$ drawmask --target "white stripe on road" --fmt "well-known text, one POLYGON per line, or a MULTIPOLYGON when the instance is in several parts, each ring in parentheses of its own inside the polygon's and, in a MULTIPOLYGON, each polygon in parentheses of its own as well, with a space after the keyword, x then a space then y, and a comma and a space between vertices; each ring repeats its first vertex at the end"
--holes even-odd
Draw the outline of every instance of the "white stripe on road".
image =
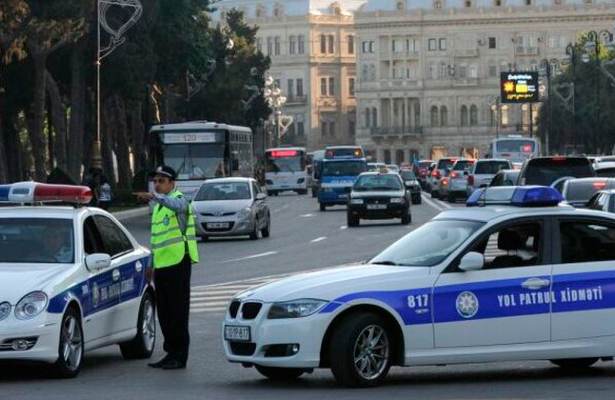
POLYGON ((238 290, 223 296, 211 296, 206 294, 198 295, 191 295, 191 299, 197 301, 205 299, 213 301, 221 301, 230 299, 235 294, 242 290, 238 290))
POLYGON ((222 313, 226 312, 227 307, 191 307, 191 312, 194 313, 204 313, 206 312, 215 313, 217 312, 222 313))
POLYGON ((301 218, 307 218, 312 217, 315 215, 311 213, 309 213, 307 214, 300 215, 301 218))
POLYGON ((445 210, 440 206, 433 201, 432 200, 427 198, 427 196, 423 194, 422 197, 424 202, 433 208, 440 212, 445 210))
POLYGON ((438 199, 434 200, 443 207, 449 209, 453 208, 453 206, 438 199))
POLYGON ((344 225, 345 226, 341 226, 340 229, 340 230, 344 230, 348 229, 348 226, 344 225))
POLYGON ((264 257, 274 255, 279 253, 276 251, 272 251, 259 254, 229 260, 224 261, 221 263, 226 263, 242 261, 247 260, 264 257))
POLYGON ((315 243, 328 239, 326 238, 328 237, 325 236, 321 237, 311 240, 310 243, 315 243))

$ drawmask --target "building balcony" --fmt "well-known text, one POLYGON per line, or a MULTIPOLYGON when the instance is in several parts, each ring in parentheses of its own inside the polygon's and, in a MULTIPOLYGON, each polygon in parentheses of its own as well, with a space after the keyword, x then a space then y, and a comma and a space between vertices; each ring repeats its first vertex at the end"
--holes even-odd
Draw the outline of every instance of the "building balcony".
POLYGON ((453 86, 456 87, 467 87, 478 86, 479 84, 479 78, 460 78, 453 80, 453 86))
POLYGON ((515 54, 519 56, 538 56, 540 52, 538 47, 530 47, 519 46, 515 47, 515 54))
POLYGON ((387 78, 380 81, 380 88, 389 90, 392 89, 420 88, 422 87, 422 80, 411 79, 401 78, 387 78))
POLYGON ((398 126, 394 127, 370 127, 370 133, 372 137, 379 136, 383 137, 388 136, 413 136, 417 137, 422 135, 423 131, 423 127, 419 126, 413 126, 415 127, 407 126, 398 126))
POLYGON ((463 49, 455 50, 455 54, 454 52, 455 57, 460 58, 472 58, 479 57, 479 51, 476 47, 476 49, 463 49))

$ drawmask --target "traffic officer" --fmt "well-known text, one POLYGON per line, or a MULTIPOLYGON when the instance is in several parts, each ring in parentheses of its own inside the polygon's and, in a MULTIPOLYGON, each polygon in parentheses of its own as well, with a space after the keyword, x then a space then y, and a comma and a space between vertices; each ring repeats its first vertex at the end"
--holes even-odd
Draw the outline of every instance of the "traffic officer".
POLYGON ((157 362, 148 365, 154 368, 171 369, 181 369, 186 367, 189 347, 189 319, 191 264, 199 261, 196 238, 194 214, 190 203, 175 186, 176 172, 169 166, 159 166, 154 173, 154 193, 134 193, 142 200, 150 201, 153 206, 151 233, 151 246, 153 254, 154 278, 159 322, 164 338, 164 349, 167 354, 164 358, 157 362))

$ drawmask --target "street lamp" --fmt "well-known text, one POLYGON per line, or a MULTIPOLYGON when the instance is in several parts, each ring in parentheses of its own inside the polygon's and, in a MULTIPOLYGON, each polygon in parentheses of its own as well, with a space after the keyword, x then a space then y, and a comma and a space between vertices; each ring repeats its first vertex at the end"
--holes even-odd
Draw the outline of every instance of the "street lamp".
MULTIPOLYGON (((540 66, 541 72, 546 76, 547 80, 547 87, 548 109, 548 125, 545 136, 545 152, 547 155, 550 154, 550 136, 553 124, 552 123, 552 85, 551 81, 554 71, 554 66, 559 66, 559 61, 556 59, 547 60, 546 58, 541 60, 540 66)), ((532 137, 532 117, 531 104, 530 107, 530 134, 532 137)))
POLYGON ((274 112, 274 122, 275 126, 274 145, 277 146, 280 140, 280 118, 282 114, 282 109, 287 101, 287 97, 283 96, 282 92, 274 78, 268 75, 265 80, 265 86, 263 95, 268 105, 274 112))

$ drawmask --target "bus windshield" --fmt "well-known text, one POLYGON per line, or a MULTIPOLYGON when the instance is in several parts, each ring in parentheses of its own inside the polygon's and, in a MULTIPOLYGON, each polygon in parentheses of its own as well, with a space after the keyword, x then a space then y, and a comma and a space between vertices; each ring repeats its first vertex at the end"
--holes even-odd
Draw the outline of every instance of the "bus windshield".
POLYGON ((278 152, 274 151, 267 154, 266 163, 266 172, 272 172, 276 173, 281 172, 289 172, 293 173, 297 172, 301 172, 305 170, 306 166, 305 154, 297 151, 287 152, 278 152))
POLYGON ((177 172, 178 180, 195 179, 203 179, 224 176, 224 144, 220 143, 191 143, 189 144, 168 144, 162 146, 163 151, 164 163, 172 168, 177 172))
POLYGON ((501 139, 496 142, 496 151, 499 153, 526 153, 530 154, 534 152, 536 144, 535 141, 526 139, 501 139))
POLYGON ((322 170, 322 176, 356 176, 366 171, 367 167, 366 163, 361 161, 337 161, 333 162, 327 162, 323 163, 322 170))

